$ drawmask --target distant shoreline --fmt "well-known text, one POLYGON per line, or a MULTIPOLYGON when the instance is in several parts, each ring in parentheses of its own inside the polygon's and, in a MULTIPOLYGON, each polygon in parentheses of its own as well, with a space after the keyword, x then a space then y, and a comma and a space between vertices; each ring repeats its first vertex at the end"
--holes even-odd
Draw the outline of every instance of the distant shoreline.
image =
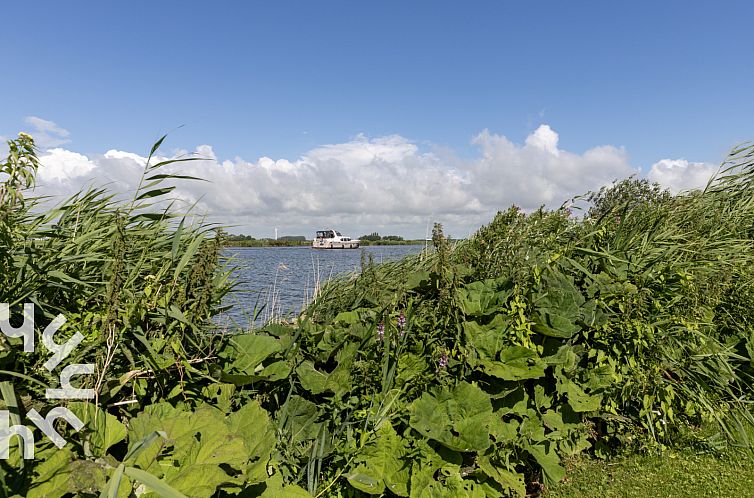
MULTIPOLYGON (((224 244, 225 247, 298 247, 311 246, 312 240, 296 241, 286 241, 270 239, 259 239, 257 240, 231 241, 226 241, 224 244)), ((383 241, 361 241, 361 246, 392 246, 415 245, 423 245, 429 242, 422 240, 405 240, 401 241, 389 240, 383 241)))

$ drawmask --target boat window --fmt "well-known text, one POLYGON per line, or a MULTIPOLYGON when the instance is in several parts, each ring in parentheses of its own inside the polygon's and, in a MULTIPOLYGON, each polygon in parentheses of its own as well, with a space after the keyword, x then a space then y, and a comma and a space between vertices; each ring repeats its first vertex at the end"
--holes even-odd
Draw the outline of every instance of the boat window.
POLYGON ((335 232, 337 236, 342 236, 342 234, 341 233, 336 231, 337 232, 335 232))

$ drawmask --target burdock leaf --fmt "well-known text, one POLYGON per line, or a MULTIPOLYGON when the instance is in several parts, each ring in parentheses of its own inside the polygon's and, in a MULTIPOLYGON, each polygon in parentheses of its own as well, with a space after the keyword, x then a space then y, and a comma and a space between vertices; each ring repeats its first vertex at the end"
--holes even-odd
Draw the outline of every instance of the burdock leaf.
POLYGON ((410 405, 410 425, 424 437, 435 440, 451 449, 463 452, 485 450, 490 444, 490 426, 492 419, 492 407, 490 399, 480 388, 465 382, 460 382, 453 391, 443 390, 436 395, 425 393, 410 405))

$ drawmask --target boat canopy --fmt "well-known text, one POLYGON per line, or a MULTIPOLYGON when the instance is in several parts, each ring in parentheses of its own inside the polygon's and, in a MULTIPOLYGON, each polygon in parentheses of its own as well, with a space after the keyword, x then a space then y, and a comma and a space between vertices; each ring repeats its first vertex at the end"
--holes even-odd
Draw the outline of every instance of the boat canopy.
POLYGON ((333 230, 325 230, 323 231, 317 231, 316 233, 316 237, 319 238, 333 238, 337 236, 339 237, 342 236, 341 233, 333 230))

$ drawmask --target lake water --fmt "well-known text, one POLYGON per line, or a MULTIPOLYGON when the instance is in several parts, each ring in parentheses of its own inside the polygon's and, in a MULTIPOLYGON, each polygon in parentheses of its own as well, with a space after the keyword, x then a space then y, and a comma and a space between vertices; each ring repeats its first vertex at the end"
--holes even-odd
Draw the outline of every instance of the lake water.
POLYGON ((256 326, 274 317, 293 317, 311 298, 318 281, 321 286, 328 280, 340 274, 360 271, 362 253, 371 254, 375 263, 401 259, 408 255, 423 251, 424 245, 403 245, 399 246, 366 246, 356 250, 315 250, 308 247, 296 247, 228 248, 223 251, 223 256, 231 259, 235 270, 233 276, 239 283, 235 290, 225 301, 234 307, 217 321, 220 326, 234 324, 249 329, 253 324, 253 316, 257 314, 256 326))

